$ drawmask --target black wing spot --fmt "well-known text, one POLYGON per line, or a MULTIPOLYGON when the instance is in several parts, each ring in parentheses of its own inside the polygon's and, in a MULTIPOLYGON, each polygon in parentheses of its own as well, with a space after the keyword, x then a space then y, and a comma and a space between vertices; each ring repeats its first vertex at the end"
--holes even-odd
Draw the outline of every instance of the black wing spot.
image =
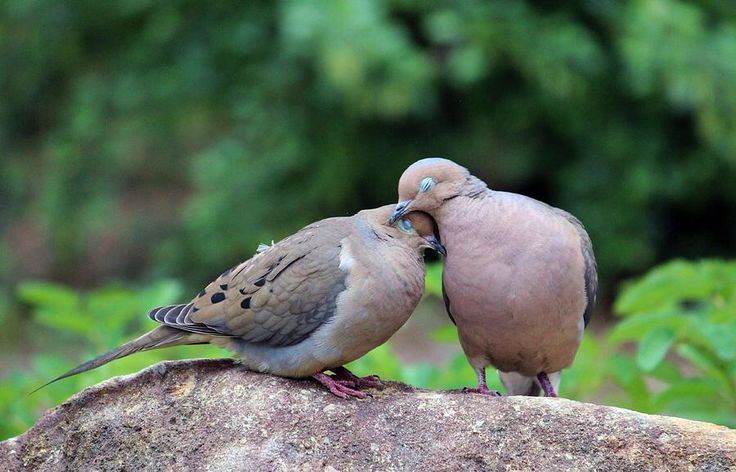
POLYGON ((225 294, 221 292, 217 292, 211 296, 211 303, 215 304, 221 302, 225 300, 225 294))
POLYGON ((221 284, 220 287, 221 290, 227 290, 228 288, 228 284, 221 284))
POLYGON ((254 285, 258 287, 261 287, 265 285, 265 277, 261 277, 254 282, 254 285))
POLYGON ((249 297, 242 300, 240 306, 244 309, 249 309, 250 307, 251 297, 249 297))
POLYGON ((203 289, 198 293, 198 297, 201 297, 205 295, 207 290, 203 289))

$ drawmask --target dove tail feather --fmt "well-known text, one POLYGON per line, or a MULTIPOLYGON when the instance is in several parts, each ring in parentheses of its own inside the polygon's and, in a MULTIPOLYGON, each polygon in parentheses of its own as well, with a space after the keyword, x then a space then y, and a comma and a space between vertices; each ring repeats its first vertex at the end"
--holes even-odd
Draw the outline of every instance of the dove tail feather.
POLYGON ((94 369, 116 359, 122 358, 134 353, 154 349, 180 345, 206 343, 209 337, 165 326, 161 326, 143 335, 91 360, 87 361, 72 369, 59 375, 40 387, 30 392, 33 393, 59 380, 87 371, 94 369))

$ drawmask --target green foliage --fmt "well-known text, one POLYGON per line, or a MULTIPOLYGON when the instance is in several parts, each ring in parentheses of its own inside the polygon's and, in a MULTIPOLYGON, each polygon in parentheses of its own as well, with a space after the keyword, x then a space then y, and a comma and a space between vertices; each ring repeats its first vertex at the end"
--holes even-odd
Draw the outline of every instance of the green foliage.
MULTIPOLYGON (((16 369, 3 368, 0 434, 20 431, 42 407, 54 404, 85 384, 187 352, 185 348, 141 354, 19 400, 18 395, 57 373, 144 330, 140 316, 152 304, 171 301, 176 290, 191 290, 253 253, 258 242, 277 239, 314 220, 395 201, 397 177, 410 162, 428 155, 444 155, 466 165, 493 187, 528 194, 571 211, 583 221, 593 238, 605 294, 623 275, 642 272, 660 260, 731 253, 736 232, 736 60, 736 8, 732 2, 653 0, 542 3, 517 0, 442 2, 353 0, 327 4, 295 1, 194 3, 9 0, 0 3, 0 71, 0 106, 0 319, 5 327, 0 348, 16 369), (159 280, 174 276, 182 285, 161 282, 156 293, 108 283, 110 279, 159 280), (74 287, 107 287, 84 293, 45 283, 21 284, 17 299, 12 294, 18 281, 33 278, 57 280, 74 287), (28 347, 22 339, 40 340, 28 347)), ((576 364, 564 375, 563 393, 572 397, 723 421, 723 414, 733 413, 734 335, 731 289, 715 283, 723 274, 695 265, 685 275, 632 285, 616 305, 623 319, 610 338, 585 335, 576 364)), ((399 365, 386 347, 355 364, 427 386, 462 386, 474 381, 460 353, 441 368, 399 365)), ((441 297, 440 268, 428 270, 427 294, 441 297)), ((437 329, 434 339, 455 343, 453 326, 437 329)))
POLYGON ((623 290, 614 307, 623 318, 608 335, 609 340, 619 345, 630 342, 635 344, 636 353, 633 359, 620 360, 620 368, 627 373, 615 377, 640 410, 671 413, 735 426, 736 413, 736 262, 706 260, 697 262, 674 261, 655 269, 623 290))
MULTIPOLYGON (((459 389, 463 387, 475 385, 476 381, 474 373, 468 364, 464 354, 458 352, 441 365, 434 365, 426 362, 412 363, 403 362, 393 353, 389 344, 385 344, 373 350, 363 357, 351 363, 347 367, 362 375, 372 374, 388 380, 398 380, 420 388, 443 389, 459 389)), ((490 388, 502 391, 502 387, 497 377, 492 375, 488 380, 490 388)), ((458 345, 456 336, 453 344, 458 345)), ((454 331, 454 325, 451 329, 454 331)))
POLYGON ((156 351, 149 351, 118 360, 94 370, 54 383, 29 396, 31 391, 54 377, 84 361, 94 357, 129 340, 156 325, 146 321, 145 314, 150 307, 171 303, 179 299, 182 293, 181 284, 170 280, 164 280, 141 287, 112 285, 81 293, 56 283, 36 281, 22 282, 17 289, 18 297, 32 308, 33 323, 29 330, 29 341, 42 341, 41 346, 31 346, 39 352, 28 361, 11 367, 0 380, 0 439, 26 430, 44 410, 59 403, 83 388, 114 376, 137 371, 160 360, 221 355, 222 351, 212 347, 199 347, 195 350, 188 347, 179 347, 156 351))
POLYGON ((353 0, 327 4, 284 0, 277 2, 166 3, 146 1, 108 3, 10 0, 0 3, 0 69, 14 72, 0 76, 0 181, 0 283, 10 287, 17 275, 45 277, 90 286, 100 277, 176 276, 193 288, 253 251, 259 241, 276 239, 316 219, 383 204, 396 199, 396 180, 407 164, 426 155, 445 155, 466 164, 493 187, 525 192, 572 211, 589 227, 605 283, 673 256, 723 252, 734 237, 731 224, 714 221, 736 221, 736 192, 730 184, 736 175, 736 65, 736 9, 728 2, 685 2, 677 0, 640 0, 625 2, 563 2, 551 7, 518 0, 439 2, 353 0), (689 222, 687 235, 676 229, 681 221, 689 222))

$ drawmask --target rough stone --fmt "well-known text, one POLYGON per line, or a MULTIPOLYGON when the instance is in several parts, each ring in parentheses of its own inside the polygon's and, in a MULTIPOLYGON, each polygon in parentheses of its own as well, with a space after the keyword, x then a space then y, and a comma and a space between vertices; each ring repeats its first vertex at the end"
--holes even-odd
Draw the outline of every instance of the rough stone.
POLYGON ((0 443, 0 470, 363 470, 736 470, 736 431, 716 425, 560 399, 485 396, 455 392, 427 391, 392 382, 365 400, 339 400, 311 380, 292 380, 249 372, 231 360, 194 360, 161 363, 129 376, 115 378, 84 390, 48 413, 24 434, 0 443))

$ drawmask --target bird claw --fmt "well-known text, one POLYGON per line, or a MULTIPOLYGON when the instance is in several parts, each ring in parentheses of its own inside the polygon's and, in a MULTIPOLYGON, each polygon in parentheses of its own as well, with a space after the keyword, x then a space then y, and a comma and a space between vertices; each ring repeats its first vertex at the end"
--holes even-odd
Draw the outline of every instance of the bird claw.
POLYGON ((331 376, 321 373, 313 374, 313 378, 314 378, 323 385, 334 395, 340 398, 346 399, 350 396, 358 398, 365 398, 367 394, 349 386, 344 382, 335 379, 331 376))
POLYGON ((375 376, 371 375, 372 376, 359 377, 349 380, 339 380, 339 382, 343 382, 351 384, 358 388, 374 388, 381 389, 386 386, 375 376))
POLYGON ((349 387, 343 384, 337 382, 333 385, 328 387, 331 393, 341 398, 346 399, 350 396, 358 398, 366 398, 367 394, 358 390, 349 387))
POLYGON ((462 389, 462 393, 475 393, 488 395, 493 396, 503 396, 498 391, 490 389, 485 386, 480 386, 478 387, 465 387, 462 389))
POLYGON ((335 375, 333 377, 335 381, 355 388, 376 388, 380 389, 386 386, 381 382, 379 377, 375 375, 371 375, 363 377, 357 376, 344 367, 340 367, 333 370, 335 375))

